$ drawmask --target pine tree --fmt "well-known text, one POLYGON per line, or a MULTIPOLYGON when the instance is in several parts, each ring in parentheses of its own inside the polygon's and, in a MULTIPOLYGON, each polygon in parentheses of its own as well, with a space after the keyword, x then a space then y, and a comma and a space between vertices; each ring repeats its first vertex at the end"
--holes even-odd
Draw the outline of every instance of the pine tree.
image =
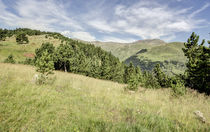
POLYGON ((126 66, 125 68, 125 72, 124 77, 125 83, 128 83, 130 79, 134 76, 136 76, 136 71, 134 66, 132 62, 130 62, 129 66, 126 66))
MULTIPOLYGON (((47 51, 48 53, 49 54, 54 55, 55 50, 55 46, 54 48, 53 44, 49 43, 43 43, 40 48, 36 49, 35 52, 35 57, 34 61, 36 62, 37 59, 41 57, 44 51, 47 51)), ((54 59, 54 56, 53 57, 54 59)))
POLYGON ((156 88, 154 89, 160 88, 160 86, 157 80, 154 76, 153 74, 148 71, 144 71, 143 76, 143 81, 142 86, 148 88, 156 88))
POLYGON ((1 29, 0 30, 0 41, 5 41, 6 37, 6 33, 5 30, 1 29))
POLYGON ((140 67, 138 65, 136 68, 136 73, 138 82, 141 83, 143 82, 143 75, 140 67))
POLYGON ((130 90, 137 90, 139 85, 138 77, 136 73, 136 70, 132 62, 131 61, 128 67, 126 67, 125 72, 125 76, 124 74, 125 78, 125 81, 128 85, 127 89, 128 88, 130 90))
POLYGON ((101 76, 104 80, 105 79, 109 80, 111 75, 110 72, 111 69, 110 64, 109 57, 106 55, 105 54, 102 58, 101 64, 102 62, 101 67, 101 76))
POLYGON ((205 92, 208 94, 210 94, 210 88, 209 83, 210 77, 209 79, 210 67, 209 63, 210 53, 210 48, 205 46, 204 45, 205 42, 204 39, 200 45, 198 44, 199 38, 200 37, 193 32, 189 39, 188 39, 187 43, 184 43, 185 48, 183 48, 183 51, 185 55, 188 59, 188 61, 186 64, 187 69, 186 70, 185 72, 187 76, 187 85, 191 87, 192 88, 196 89, 201 92, 205 92))
POLYGON ((10 63, 15 64, 15 62, 14 58, 12 54, 11 53, 8 57, 8 59, 7 57, 4 61, 4 63, 10 63))
POLYGON ((53 74, 54 66, 53 55, 48 53, 46 49, 45 52, 44 50, 40 58, 38 58, 35 65, 37 67, 36 71, 41 73, 41 75, 39 79, 39 83, 42 84, 44 84, 48 78, 48 75, 53 74))
POLYGON ((161 87, 168 87, 170 83, 169 82, 168 78, 162 70, 160 66, 160 64, 157 64, 153 70, 155 78, 156 78, 158 82, 161 87))
POLYGON ((65 72, 70 71, 72 71, 72 67, 70 70, 70 67, 73 66, 69 63, 73 63, 74 59, 73 61, 74 58, 73 57, 74 52, 71 46, 72 45, 66 44, 60 44, 60 45, 57 49, 55 54, 56 58, 57 65, 59 65, 59 68, 63 69, 65 72))

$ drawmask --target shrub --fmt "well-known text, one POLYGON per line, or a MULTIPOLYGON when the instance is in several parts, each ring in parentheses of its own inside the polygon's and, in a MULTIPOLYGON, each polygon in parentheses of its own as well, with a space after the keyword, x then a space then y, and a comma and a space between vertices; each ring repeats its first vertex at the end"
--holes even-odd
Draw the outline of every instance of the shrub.
POLYGON ((8 56, 9 57, 4 60, 5 63, 10 63, 15 64, 16 61, 15 60, 12 54, 11 54, 8 56))
POLYGON ((54 67, 53 56, 53 55, 48 53, 46 49, 41 55, 40 58, 39 57, 36 61, 36 64, 35 64, 37 68, 37 70, 40 74, 40 76, 38 82, 40 84, 44 84, 46 83, 48 79, 48 75, 53 74, 54 67))
POLYGON ((21 64, 30 65, 34 65, 35 61, 34 63, 34 59, 28 58, 27 57, 24 61, 18 62, 21 64))
POLYGON ((153 70, 154 76, 157 80, 157 81, 161 87, 169 87, 170 83, 169 85, 170 82, 167 76, 162 70, 160 66, 160 64, 157 64, 153 70))
POLYGON ((127 89, 135 91, 138 90, 139 83, 137 78, 134 74, 133 76, 131 76, 128 82, 128 86, 125 88, 127 89))
POLYGON ((16 37, 16 42, 19 44, 24 44, 25 42, 25 44, 29 43, 28 37, 27 37, 25 33, 19 33, 16 37))
POLYGON ((143 74, 143 78, 142 83, 141 85, 146 88, 157 88, 155 89, 160 88, 161 88, 157 80, 152 73, 151 73, 147 71, 146 70, 143 74))
POLYGON ((175 85, 174 82, 171 82, 171 86, 173 93, 174 96, 182 96, 186 93, 186 89, 183 82, 180 80, 176 80, 176 81, 175 85))

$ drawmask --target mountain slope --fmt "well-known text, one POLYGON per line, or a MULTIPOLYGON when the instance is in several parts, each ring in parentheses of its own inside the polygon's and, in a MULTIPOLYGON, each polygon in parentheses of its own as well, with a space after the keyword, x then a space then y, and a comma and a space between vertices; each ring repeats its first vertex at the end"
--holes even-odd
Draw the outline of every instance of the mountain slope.
POLYGON ((150 48, 165 44, 165 42, 157 39, 152 39, 154 40, 144 40, 138 41, 131 43, 124 43, 108 42, 100 42, 98 41, 94 42, 90 42, 96 46, 100 46, 103 49, 107 51, 111 51, 113 55, 114 55, 120 59, 122 61, 123 61, 136 53, 141 49, 145 48, 150 49, 150 48))
POLYGON ((40 85, 36 85, 33 77, 36 73, 35 68, 27 65, 7 64, 0 63, 0 131, 55 131, 59 132, 68 131, 114 131, 176 131, 209 131, 210 129, 209 125, 198 121, 193 113, 196 109, 201 111, 209 122, 210 118, 210 98, 200 94, 188 92, 184 97, 178 98, 171 96, 170 89, 161 89, 157 90, 140 88, 139 92, 133 93, 125 92, 123 89, 124 85, 108 81, 101 80, 74 74, 55 71, 56 79, 53 84, 40 85))
POLYGON ((158 62, 164 70, 166 72, 169 74, 176 73, 176 74, 183 73, 185 69, 185 66, 186 58, 183 53, 182 48, 184 47, 183 43, 179 42, 177 42, 167 43, 161 40, 155 39, 153 40, 145 40, 139 41, 132 43, 123 44, 123 43, 111 43, 105 42, 107 43, 99 42, 93 42, 94 45, 99 46, 103 49, 107 51, 109 51, 114 55, 120 58, 121 61, 125 61, 126 64, 130 64, 128 63, 133 62, 135 66, 139 66, 144 70, 149 70, 151 71, 158 62))

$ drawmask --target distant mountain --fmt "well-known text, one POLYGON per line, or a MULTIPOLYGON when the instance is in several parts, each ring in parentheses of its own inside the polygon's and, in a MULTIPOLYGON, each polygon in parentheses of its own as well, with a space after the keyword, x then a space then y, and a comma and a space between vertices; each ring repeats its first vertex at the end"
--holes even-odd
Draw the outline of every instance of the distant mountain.
POLYGON ((151 71, 158 62, 161 65, 165 72, 169 74, 174 73, 178 74, 183 72, 185 70, 185 66, 186 58, 182 52, 182 48, 184 47, 183 43, 179 42, 177 42, 167 43, 162 40, 156 39, 150 39, 146 40, 141 40, 131 43, 126 43, 106 42, 98 42, 100 41, 90 42, 93 44, 100 47, 105 50, 110 52, 121 60, 128 64, 131 62, 133 62, 135 66, 139 65, 143 70, 149 70, 151 71))

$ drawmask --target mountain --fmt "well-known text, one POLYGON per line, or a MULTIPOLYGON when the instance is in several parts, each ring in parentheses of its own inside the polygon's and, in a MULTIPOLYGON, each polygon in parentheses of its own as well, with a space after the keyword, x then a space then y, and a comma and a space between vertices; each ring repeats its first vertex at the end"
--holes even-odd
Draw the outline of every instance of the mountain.
POLYGON ((186 58, 183 53, 182 49, 184 46, 182 42, 175 42, 167 43, 161 40, 157 39, 149 39, 147 40, 141 40, 131 43, 126 43, 106 42, 102 42, 96 41, 98 42, 91 42, 96 46, 98 46, 107 51, 110 51, 113 55, 117 56, 120 60, 126 62, 124 63, 129 64, 131 61, 135 66, 139 66, 144 70, 149 70, 151 71, 157 63, 159 63, 163 69, 163 70, 169 74, 175 73, 177 74, 181 73, 185 70, 185 66, 186 58))
MULTIPOLYGON (((100 47, 106 51, 110 52, 121 60, 128 64, 132 61, 135 66, 140 66, 144 70, 152 70, 158 62, 166 73, 170 74, 174 73, 178 74, 181 73, 185 70, 185 66, 186 58, 182 52, 183 44, 179 42, 167 43, 161 40, 157 39, 149 39, 147 40, 141 40, 131 43, 102 42, 98 41, 90 42, 82 41, 82 43, 94 44, 95 46, 100 47)), ((40 47, 42 43, 47 42, 53 43, 56 46, 63 42, 58 39, 59 35, 58 33, 39 32, 28 29, 24 29, 29 35, 29 44, 25 45, 17 45, 16 41, 14 36, 10 36, 10 34, 15 34, 12 32, 21 32, 22 29, 18 29, 13 31, 7 31, 10 37, 6 37, 5 40, 0 42, 0 63, 12 53, 15 56, 17 61, 24 61, 26 57, 33 57, 36 48, 40 47), (47 38, 46 34, 49 34, 47 38)), ((77 40, 80 41, 82 40, 77 40)))

